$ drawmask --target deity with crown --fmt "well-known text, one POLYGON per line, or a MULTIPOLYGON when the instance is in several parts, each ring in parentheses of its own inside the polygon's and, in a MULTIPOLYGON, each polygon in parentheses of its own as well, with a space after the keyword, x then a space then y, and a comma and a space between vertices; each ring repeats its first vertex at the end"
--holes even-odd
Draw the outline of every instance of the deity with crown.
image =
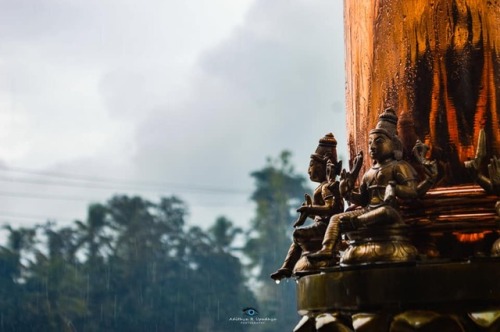
POLYGON ((358 207, 350 211, 334 215, 331 218, 320 250, 309 255, 310 259, 317 260, 331 259, 335 253, 335 248, 339 240, 340 231, 346 232, 351 244, 343 254, 340 263, 346 265, 373 263, 406 262, 415 260, 418 252, 406 236, 406 226, 398 210, 398 200, 413 199, 418 197, 430 187, 437 173, 433 163, 427 163, 428 168, 432 168, 432 176, 427 177, 422 183, 418 183, 417 173, 411 165, 402 159, 402 144, 397 135, 397 116, 393 108, 388 108, 379 117, 379 121, 374 129, 369 132, 369 153, 372 160, 372 167, 364 173, 359 188, 353 188, 360 168, 358 166, 362 161, 362 152, 354 160, 355 170, 350 172, 342 171, 339 191, 344 198, 358 207))
POLYGON ((308 173, 311 181, 319 183, 312 196, 305 194, 305 201, 297 211, 301 214, 294 225, 295 229, 293 233, 293 241, 282 266, 275 272, 271 274, 271 278, 278 281, 284 278, 288 278, 295 274, 302 272, 316 270, 321 267, 325 267, 331 263, 326 261, 320 262, 315 262, 311 261, 306 257, 310 253, 316 251, 321 248, 321 243, 325 233, 330 217, 334 214, 342 212, 344 208, 344 204, 339 192, 339 182, 335 180, 340 171, 342 162, 337 160, 337 152, 336 150, 337 142, 333 134, 329 133, 319 140, 319 144, 315 152, 311 155, 308 173), (309 225, 303 226, 307 218, 311 218, 314 222, 309 225))

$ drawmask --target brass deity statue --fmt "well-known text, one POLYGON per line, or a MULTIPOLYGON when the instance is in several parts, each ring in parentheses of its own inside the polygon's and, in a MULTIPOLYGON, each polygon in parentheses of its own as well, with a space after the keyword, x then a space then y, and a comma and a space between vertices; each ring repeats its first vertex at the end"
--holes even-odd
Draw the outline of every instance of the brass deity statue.
MULTIPOLYGON (((467 170, 474 180, 484 189, 486 193, 500 196, 500 160, 494 155, 490 160, 490 162, 487 166, 489 177, 481 173, 482 167, 486 158, 486 135, 484 129, 481 129, 478 140, 478 144, 475 158, 464 163, 467 170)), ((500 217, 500 201, 497 201, 496 206, 496 212, 500 217)))
POLYGON ((397 135, 397 123, 398 119, 394 110, 388 107, 380 116, 376 128, 369 132, 369 153, 373 163, 371 168, 364 174, 359 187, 355 190, 354 185, 363 156, 361 152, 354 160, 354 170, 350 172, 343 171, 341 175, 340 192, 345 199, 361 208, 331 216, 320 251, 307 256, 313 260, 332 259, 341 229, 346 232, 351 241, 358 243, 350 246, 341 258, 341 264, 347 265, 352 264, 378 262, 403 262, 413 260, 417 254, 416 248, 411 245, 405 236, 404 225, 401 215, 398 211, 398 199, 413 199, 418 197, 431 187, 437 176, 437 170, 434 163, 426 161, 423 157, 421 162, 427 170, 427 178, 419 184, 416 171, 410 164, 402 159, 402 145, 397 135))
POLYGON ((340 253, 339 266, 328 266, 317 273, 302 275, 297 280, 297 309, 302 318, 294 332, 346 331, 367 332, 500 331, 500 185, 500 9, 499 1, 467 0, 408 1, 404 0, 344 0, 347 148, 354 167, 340 175, 339 190, 352 204, 346 212, 331 216, 321 252, 310 257, 335 262, 332 257, 339 254, 336 245, 340 237, 349 247, 340 253), (392 105, 397 112, 386 112, 386 119, 380 118, 381 105, 392 105), (363 156, 358 151, 366 152, 359 178, 356 173, 363 156))
MULTIPOLYGON (((487 166, 488 176, 482 173, 483 166, 484 162, 487 157, 486 142, 486 135, 484 129, 481 129, 479 134, 477 150, 476 151, 476 155, 474 159, 464 163, 466 168, 473 179, 483 188, 486 193, 498 196, 500 196, 500 159, 494 156, 490 159, 490 162, 487 166)), ((500 238, 493 245, 491 251, 492 256, 500 257, 500 238)), ((495 208, 497 216, 497 221, 500 221, 500 199, 496 203, 495 208)))
POLYGON ((313 270, 322 267, 326 266, 325 262, 319 263, 310 262, 307 257, 308 253, 318 250, 321 246, 321 242, 327 227, 329 218, 334 214, 343 211, 344 205, 339 192, 339 183, 335 177, 340 173, 341 165, 341 161, 337 161, 337 154, 336 150, 337 142, 331 132, 320 139, 319 144, 315 152, 311 157, 308 172, 311 181, 319 183, 318 187, 314 191, 312 197, 305 193, 305 201, 302 206, 296 210, 301 214, 294 224, 293 241, 281 268, 271 274, 271 278, 277 281, 283 278, 290 278, 294 273, 313 270), (302 226, 308 217, 313 219, 313 224, 306 226, 302 226))

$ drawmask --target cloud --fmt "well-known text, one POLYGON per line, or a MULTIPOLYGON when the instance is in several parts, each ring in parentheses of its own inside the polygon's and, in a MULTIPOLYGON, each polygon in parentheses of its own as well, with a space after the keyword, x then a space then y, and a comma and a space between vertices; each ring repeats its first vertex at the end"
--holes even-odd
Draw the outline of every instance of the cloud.
POLYGON ((243 24, 227 39, 201 56, 186 100, 182 103, 160 106, 147 120, 140 124, 137 136, 138 148, 136 158, 139 170, 147 169, 149 174, 161 174, 166 177, 190 179, 199 183, 211 184, 220 183, 233 186, 251 187, 250 172, 263 166, 266 156, 276 156, 283 148, 293 151, 301 164, 298 168, 304 171, 307 167, 309 155, 315 148, 320 137, 331 130, 339 137, 339 146, 343 144, 345 134, 342 105, 344 100, 342 13, 341 3, 329 1, 272 1, 257 1, 252 7, 243 24), (200 168, 210 172, 210 176, 199 172, 200 168))
POLYGON ((109 134, 126 141, 119 129, 139 122, 148 111, 179 97, 186 86, 188 73, 198 53, 224 37, 232 26, 241 20, 241 13, 250 0, 237 1, 213 0, 209 5, 206 1, 174 2, 149 0, 140 4, 132 0, 92 1, 20 0, 0 2, 0 94, 1 116, 11 119, 19 127, 7 129, 6 137, 18 137, 18 128, 27 133, 24 139, 29 147, 24 154, 7 151, 16 163, 36 163, 30 154, 38 154, 36 164, 39 168, 52 162, 78 158, 77 151, 82 151, 84 158, 91 157, 93 152, 106 148, 109 134), (89 135, 96 138, 92 144, 82 144, 81 138, 89 135), (67 144, 57 145, 60 150, 55 153, 54 144, 50 144, 55 138, 67 144), (70 143, 75 147, 68 150, 70 143))
MULTIPOLYGON (((267 1, 237 0, 149 1, 139 4, 135 0, 97 1, 18 0, 0 2, 0 112, 2 145, 0 155, 7 165, 52 169, 57 171, 95 176, 176 183, 188 187, 202 186, 253 189, 249 173, 263 166, 267 156, 276 156, 284 149, 292 150, 297 170, 305 175, 310 154, 316 147, 319 138, 331 130, 336 134, 340 150, 345 149, 343 33, 342 2, 325 0, 267 1)), ((161 194, 179 193, 191 207, 192 222, 208 224, 219 214, 226 214, 241 225, 248 222, 253 210, 247 199, 249 195, 181 190, 166 186, 161 194)), ((3 201, 0 208, 17 207, 50 215, 49 201, 30 204, 12 199, 3 201)), ((102 197, 102 193, 81 192, 58 189, 57 194, 102 197)), ((71 215, 77 207, 54 206, 64 216, 71 215)), ((18 185, 8 189, 20 190, 18 185)))

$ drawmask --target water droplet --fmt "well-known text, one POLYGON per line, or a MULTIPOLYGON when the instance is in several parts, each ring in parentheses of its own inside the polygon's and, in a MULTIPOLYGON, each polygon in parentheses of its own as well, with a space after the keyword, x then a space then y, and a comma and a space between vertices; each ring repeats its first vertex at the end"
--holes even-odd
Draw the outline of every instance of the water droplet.
POLYGON ((276 285, 277 284, 280 284, 280 280, 275 280, 276 285))

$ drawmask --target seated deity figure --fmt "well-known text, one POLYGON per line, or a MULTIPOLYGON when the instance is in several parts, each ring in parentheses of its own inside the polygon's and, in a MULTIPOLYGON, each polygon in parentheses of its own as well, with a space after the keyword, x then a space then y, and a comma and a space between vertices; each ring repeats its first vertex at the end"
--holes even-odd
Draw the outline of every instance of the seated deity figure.
MULTIPOLYGON (((486 193, 500 197, 500 159, 495 156, 491 157, 490 162, 487 166, 488 175, 483 174, 483 165, 487 159, 486 140, 486 134, 483 128, 479 133, 477 149, 475 158, 464 163, 466 168, 471 176, 475 181, 478 184, 484 189, 486 193)), ((495 241, 492 247, 491 254, 496 257, 500 257, 500 238, 495 241)), ((498 200, 495 205, 495 209, 497 216, 497 218, 500 217, 500 200, 498 200)))
MULTIPOLYGON (((415 169, 407 162, 402 160, 402 144, 397 135, 397 115, 393 109, 388 108, 380 115, 376 128, 369 132, 369 153, 372 160, 372 167, 364 173, 359 188, 355 189, 354 186, 360 167, 351 172, 343 171, 341 175, 340 188, 340 194, 348 201, 362 208, 334 215, 330 219, 322 245, 320 250, 307 256, 313 260, 331 259, 334 254, 335 247, 339 237, 340 230, 374 229, 378 227, 402 224, 402 218, 397 209, 397 199, 408 199, 417 197, 431 186, 424 184, 419 185, 415 169)), ((360 165, 362 158, 362 154, 358 154, 354 161, 354 165, 360 165)))
POLYGON ((319 140, 319 145, 314 154, 311 155, 308 173, 311 181, 319 183, 318 187, 314 191, 312 197, 305 193, 305 201, 302 206, 296 210, 301 214, 294 224, 293 241, 287 254, 283 264, 277 271, 271 274, 271 278, 278 281, 284 278, 289 278, 296 272, 304 271, 314 269, 317 267, 309 262, 306 256, 309 252, 318 250, 321 246, 321 242, 328 224, 329 217, 336 213, 342 212, 344 205, 339 192, 339 183, 335 177, 340 173, 341 163, 337 161, 336 142, 333 134, 329 133, 319 140), (313 224, 306 226, 302 226, 308 217, 313 219, 313 224))
MULTIPOLYGON (((477 149, 475 158, 464 163, 466 168, 473 179, 489 194, 500 196, 500 159, 493 155, 490 162, 487 166, 488 176, 482 173, 483 165, 486 159, 486 133, 482 128, 479 133, 477 149)), ((495 207, 497 215, 500 216, 500 200, 497 202, 495 207)))

